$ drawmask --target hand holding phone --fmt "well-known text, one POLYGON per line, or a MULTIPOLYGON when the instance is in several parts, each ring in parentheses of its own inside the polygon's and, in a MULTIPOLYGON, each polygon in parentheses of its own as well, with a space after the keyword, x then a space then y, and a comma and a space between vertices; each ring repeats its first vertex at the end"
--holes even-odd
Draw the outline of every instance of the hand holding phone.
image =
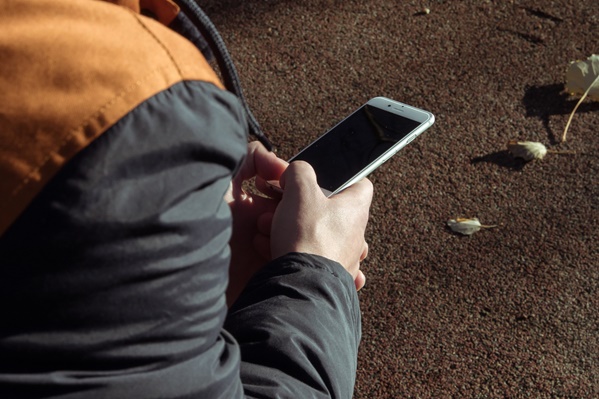
POLYGON ((429 112, 382 97, 376 97, 369 101, 289 160, 290 163, 300 160, 308 162, 315 170, 319 186, 328 197, 340 192, 368 175, 432 125, 435 117, 429 112))
POLYGON ((327 198, 318 185, 315 173, 311 166, 304 162, 293 162, 284 173, 281 182, 284 193, 273 217, 271 231, 271 253, 274 258, 293 252, 300 252, 319 255, 338 262, 351 274, 358 290, 364 285, 364 275, 359 271, 360 263, 368 254, 368 247, 364 238, 374 188, 368 179, 364 179, 341 193, 331 198, 327 198))

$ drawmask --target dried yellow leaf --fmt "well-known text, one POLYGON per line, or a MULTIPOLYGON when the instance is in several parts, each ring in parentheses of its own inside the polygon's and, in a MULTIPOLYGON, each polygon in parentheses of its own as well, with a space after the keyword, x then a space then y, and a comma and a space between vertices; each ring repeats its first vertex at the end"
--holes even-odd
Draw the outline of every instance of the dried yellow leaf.
POLYGON ((482 225, 478 218, 458 218, 456 219, 452 219, 447 222, 447 226, 448 225, 452 231, 464 235, 471 235, 479 231, 484 228, 490 228, 497 227, 494 225, 482 225))
POLYGON ((526 161, 530 161, 534 160, 541 159, 548 153, 547 148, 543 144, 538 142, 524 141, 520 142, 516 140, 510 140, 507 145, 508 150, 514 157, 523 159, 526 161))

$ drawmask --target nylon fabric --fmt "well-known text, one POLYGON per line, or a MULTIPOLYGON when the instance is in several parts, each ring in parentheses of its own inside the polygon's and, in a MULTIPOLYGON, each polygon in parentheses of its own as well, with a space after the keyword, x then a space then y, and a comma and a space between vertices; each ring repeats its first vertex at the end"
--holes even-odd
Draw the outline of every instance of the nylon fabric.
POLYGON ((273 261, 256 274, 230 311, 224 327, 237 339, 241 350, 241 376, 247 398, 352 398, 354 388, 358 349, 361 336, 361 318, 358 299, 352 278, 339 264, 328 259, 314 255, 293 253, 273 261))
POLYGON ((0 202, 3 208, 0 214, 0 235, 7 228, 65 163, 143 101, 177 83, 186 80, 206 81, 222 89, 220 81, 205 59, 193 44, 158 22, 135 13, 127 8, 99 1, 45 0, 7 0, 0 3, 0 126, 0 202))
POLYGON ((148 399, 197 397, 234 398, 242 394, 239 378, 239 351, 232 337, 221 330, 227 310, 224 294, 227 284, 231 214, 223 196, 247 151, 247 133, 243 110, 235 96, 204 82, 182 82, 147 100, 71 160, 43 190, 0 240, 0 312, 5 320, 0 326, 0 398, 60 397, 77 398, 131 397, 148 399))

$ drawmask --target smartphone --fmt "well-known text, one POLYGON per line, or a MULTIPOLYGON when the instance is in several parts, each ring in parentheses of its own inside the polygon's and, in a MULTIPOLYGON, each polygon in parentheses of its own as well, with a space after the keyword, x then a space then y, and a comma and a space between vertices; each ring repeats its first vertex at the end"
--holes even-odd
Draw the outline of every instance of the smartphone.
POLYGON ((325 195, 329 197, 343 190, 367 176, 432 125, 435 119, 433 114, 427 111, 383 97, 377 97, 371 99, 289 160, 289 162, 300 160, 306 161, 314 168, 318 183, 325 195))

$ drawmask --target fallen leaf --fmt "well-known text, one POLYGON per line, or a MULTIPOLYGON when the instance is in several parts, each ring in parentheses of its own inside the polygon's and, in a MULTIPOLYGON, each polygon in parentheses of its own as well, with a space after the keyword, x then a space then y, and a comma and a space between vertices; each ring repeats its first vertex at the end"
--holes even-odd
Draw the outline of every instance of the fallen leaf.
POLYGON ((520 142, 516 140, 510 140, 507 145, 508 150, 514 157, 523 159, 526 161, 530 161, 534 160, 541 159, 548 153, 547 148, 543 144, 538 142, 524 141, 520 142))
POLYGON ((447 222, 447 226, 448 225, 452 231, 464 235, 471 235, 485 228, 490 228, 497 227, 494 225, 482 225, 478 218, 458 218, 456 219, 452 219, 447 222))
POLYGON ((597 84, 597 78, 599 75, 599 55, 594 54, 587 58, 587 60, 571 62, 566 74, 566 90, 572 95, 584 95, 588 91, 587 96, 592 99, 599 100, 599 84, 597 84))
POLYGON ((582 95, 569 117, 562 136, 562 142, 566 142, 567 133, 574 115, 580 105, 587 96, 594 100, 599 100, 599 55, 593 55, 589 56, 586 61, 576 61, 571 63, 566 74, 566 90, 572 95, 578 94, 582 95))
POLYGON ((422 10, 414 14, 416 16, 422 16, 430 14, 431 11, 430 8, 424 7, 426 8, 420 9, 422 10))

